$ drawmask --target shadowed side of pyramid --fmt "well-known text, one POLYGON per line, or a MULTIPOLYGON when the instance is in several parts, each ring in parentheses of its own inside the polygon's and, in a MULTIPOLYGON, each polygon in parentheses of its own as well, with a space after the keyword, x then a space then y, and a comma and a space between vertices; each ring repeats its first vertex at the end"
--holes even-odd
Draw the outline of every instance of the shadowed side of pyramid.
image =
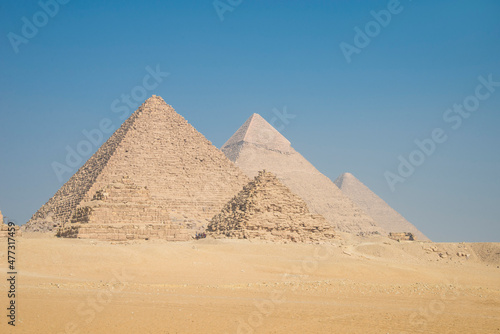
POLYGON ((345 196, 331 180, 320 172, 291 146, 289 141, 260 116, 254 113, 240 128, 221 148, 225 155, 246 173, 250 177, 255 177, 259 171, 264 169, 275 174, 281 182, 306 202, 311 212, 323 215, 336 230, 344 232, 367 234, 376 232, 386 234, 383 229, 351 200, 345 196))
POLYGON ((96 193, 126 176, 138 187, 146 187, 155 203, 168 209, 170 218, 174 221, 194 221, 205 224, 233 196, 250 180, 245 175, 200 133, 160 97, 153 95, 140 106, 98 150, 56 193, 50 200, 37 211, 25 226, 28 231, 31 223, 42 222, 49 216, 51 220, 68 223, 79 205, 85 202, 89 202, 96 193))
POLYGON ((344 194, 352 200, 369 215, 383 228, 388 232, 412 232, 417 238, 417 240, 430 240, 412 224, 409 222, 400 214, 391 207, 383 200, 353 175, 349 173, 344 173, 335 180, 334 182, 344 194))

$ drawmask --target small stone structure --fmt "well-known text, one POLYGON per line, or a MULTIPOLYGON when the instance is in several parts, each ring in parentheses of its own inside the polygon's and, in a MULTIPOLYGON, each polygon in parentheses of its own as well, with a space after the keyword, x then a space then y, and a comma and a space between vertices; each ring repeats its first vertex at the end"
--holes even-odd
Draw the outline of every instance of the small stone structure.
POLYGON ((167 208, 153 200, 147 187, 136 186, 129 177, 122 177, 122 179, 114 181, 96 192, 91 200, 80 204, 76 209, 69 223, 64 224, 57 236, 75 238, 110 240, 157 239, 163 239, 175 241, 189 240, 191 236, 183 223, 171 223, 167 208))
POLYGON ((333 227, 320 215, 310 213, 306 203, 297 195, 293 193, 270 172, 260 171, 253 181, 249 183, 232 199, 225 205, 221 212, 213 217, 207 228, 207 235, 218 238, 258 239, 279 242, 293 242, 316 243, 333 239, 335 235, 333 227))
POLYGON ((388 237, 391 239, 399 241, 405 240, 406 241, 415 241, 416 239, 416 238, 413 233, 407 232, 401 232, 397 233, 391 232, 388 237))
MULTIPOLYGON (((8 225, 3 223, 4 222, 4 218, 2 213, 0 210, 0 238, 7 237, 9 237, 9 227, 8 225)), ((22 235, 20 229, 19 230, 19 226, 16 225, 15 228, 16 232, 15 233, 15 237, 20 236, 22 235)))

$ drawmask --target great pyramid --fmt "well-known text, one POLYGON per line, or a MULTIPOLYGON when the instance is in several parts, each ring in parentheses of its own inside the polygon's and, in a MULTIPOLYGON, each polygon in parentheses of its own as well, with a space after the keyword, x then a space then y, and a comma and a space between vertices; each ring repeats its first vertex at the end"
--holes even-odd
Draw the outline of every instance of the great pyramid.
MULTIPOLYGON (((95 194, 124 177, 128 177, 138 187, 146 187, 155 204, 168 211, 171 223, 182 222, 199 226, 207 225, 208 219, 221 210, 223 205, 243 187, 249 180, 244 174, 201 134, 160 97, 153 95, 140 106, 98 150, 56 193, 52 198, 35 213, 26 225, 26 230, 44 223, 51 224, 55 221, 69 224, 78 207, 91 202, 95 194)), ((121 222, 116 218, 115 223, 121 222)))
POLYGON ((324 216, 333 226, 337 230, 357 234, 386 233, 381 227, 352 201, 341 193, 338 187, 327 177, 321 173, 301 155, 295 151, 288 140, 283 136, 258 114, 253 114, 221 148, 225 155, 239 167, 250 177, 254 177, 258 171, 264 169, 276 174, 279 180, 293 192, 301 197, 307 204, 310 211, 324 216))
POLYGON ((430 240, 413 225, 391 207, 383 200, 373 192, 353 175, 349 173, 344 173, 335 180, 334 182, 341 190, 344 194, 352 200, 368 214, 383 228, 390 233, 409 232, 416 236, 418 240, 430 240))
POLYGON ((260 171, 256 177, 248 184, 233 198, 227 203, 219 214, 213 217, 207 228, 207 234, 216 238, 224 238, 255 239, 268 240, 276 242, 292 242, 315 243, 335 238, 333 227, 320 215, 311 214, 308 209, 307 204, 297 195, 293 193, 270 172, 260 171))

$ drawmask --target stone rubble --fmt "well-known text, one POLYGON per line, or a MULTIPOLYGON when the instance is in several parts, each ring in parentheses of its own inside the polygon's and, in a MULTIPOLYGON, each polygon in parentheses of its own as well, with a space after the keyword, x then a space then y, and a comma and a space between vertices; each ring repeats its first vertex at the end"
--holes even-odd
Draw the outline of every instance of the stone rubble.
POLYGON ((416 238, 412 233, 408 232, 400 232, 394 233, 396 232, 392 232, 387 236, 391 239, 399 241, 405 240, 403 241, 415 241, 416 239, 416 238))

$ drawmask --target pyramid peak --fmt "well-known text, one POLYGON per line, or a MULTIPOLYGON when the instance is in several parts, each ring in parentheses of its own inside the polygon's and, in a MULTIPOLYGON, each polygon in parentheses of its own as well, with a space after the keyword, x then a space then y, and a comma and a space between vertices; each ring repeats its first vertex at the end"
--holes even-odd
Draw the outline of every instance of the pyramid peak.
POLYGON ((161 96, 153 95, 152 96, 145 100, 144 104, 157 103, 162 103, 167 104, 161 96))
POLYGON ((360 182, 352 173, 346 172, 344 173, 343 173, 333 182, 341 189, 345 180, 357 181, 360 182))
POLYGON ((346 172, 344 173, 340 176, 344 179, 352 179, 350 180, 354 179, 357 180, 357 179, 352 173, 346 172))
POLYGON ((257 113, 253 113, 250 118, 251 120, 256 119, 263 119, 265 120, 261 115, 257 113))
POLYGON ((176 112, 175 111, 175 110, 171 105, 167 104, 165 100, 160 96, 156 95, 152 95, 152 96, 145 100, 142 104, 135 112, 140 112, 141 110, 148 109, 154 109, 152 110, 160 109, 164 110, 165 109, 176 112))
POLYGON ((269 149, 286 153, 291 150, 291 145, 288 140, 258 113, 253 113, 245 122, 221 148, 223 150, 231 146, 245 143, 257 145, 269 149))

